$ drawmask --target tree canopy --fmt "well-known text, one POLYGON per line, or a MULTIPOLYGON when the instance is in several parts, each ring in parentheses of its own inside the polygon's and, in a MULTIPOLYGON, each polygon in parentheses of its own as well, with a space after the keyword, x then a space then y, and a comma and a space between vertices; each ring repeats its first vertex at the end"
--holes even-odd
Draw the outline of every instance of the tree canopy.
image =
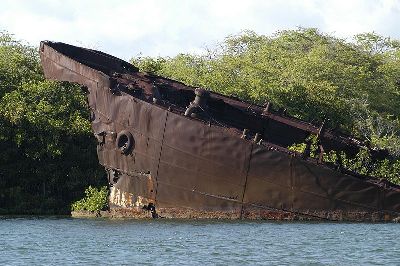
POLYGON ((357 34, 351 42, 325 34, 311 28, 281 31, 271 36, 259 35, 250 31, 228 37, 216 47, 210 48, 200 55, 192 54, 180 54, 174 57, 138 57, 130 60, 142 70, 175 79, 190 85, 202 87, 224 94, 233 95, 261 104, 270 100, 275 106, 287 108, 288 113, 299 118, 319 124, 327 117, 329 126, 368 140, 376 147, 389 149, 396 156, 400 156, 400 124, 399 120, 400 110, 400 42, 371 33, 357 34))
POLYGON ((90 184, 104 183, 103 178, 97 178, 103 173, 97 162, 96 145, 92 136, 85 99, 78 86, 67 83, 56 82, 45 80, 41 68, 37 50, 14 39, 12 35, 3 32, 0 36, 0 182, 0 213, 68 213, 70 202, 83 195, 84 189, 90 184))

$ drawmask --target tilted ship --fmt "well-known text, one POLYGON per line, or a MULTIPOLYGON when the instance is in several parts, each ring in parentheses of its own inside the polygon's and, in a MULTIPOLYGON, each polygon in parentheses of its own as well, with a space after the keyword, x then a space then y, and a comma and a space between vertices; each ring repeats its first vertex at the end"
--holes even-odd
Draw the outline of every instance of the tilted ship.
MULTIPOLYGON (((341 167, 340 163, 326 163, 323 159, 323 152, 335 151, 355 155, 362 146, 360 140, 328 129, 323 125, 318 127, 273 110, 270 105, 260 106, 199 88, 194 88, 177 81, 138 71, 136 67, 122 60, 102 52, 57 42, 43 41, 40 46, 40 56, 46 78, 79 83, 87 95, 93 131, 98 141, 97 150, 99 161, 106 169, 111 190, 109 198, 111 212, 118 216, 139 217, 256 219, 296 220, 389 221, 400 218, 400 187, 384 180, 351 172, 341 167), (286 148, 296 143, 304 143, 311 134, 318 138, 320 156, 316 158, 308 156, 309 144, 303 154, 286 148)), ((379 151, 371 150, 372 156, 380 156, 379 151)))

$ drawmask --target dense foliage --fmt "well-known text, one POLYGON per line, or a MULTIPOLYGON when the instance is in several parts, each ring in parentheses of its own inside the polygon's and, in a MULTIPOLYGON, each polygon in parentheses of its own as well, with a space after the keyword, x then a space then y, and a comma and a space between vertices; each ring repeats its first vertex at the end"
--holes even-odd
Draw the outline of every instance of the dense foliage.
POLYGON ((74 211, 90 211, 92 212, 104 210, 107 208, 108 204, 108 190, 107 186, 104 186, 99 189, 89 186, 85 191, 85 197, 77 201, 72 204, 71 209, 74 211))
POLYGON ((215 48, 207 49, 203 55, 181 54, 174 57, 157 58, 145 57, 132 58, 132 62, 142 70, 179 80, 189 85, 205 87, 218 92, 237 96, 259 104, 269 101, 276 107, 285 107, 290 115, 318 124, 327 118, 328 126, 368 140, 374 148, 387 148, 391 153, 391 158, 377 162, 367 162, 361 152, 358 158, 348 158, 347 168, 362 173, 366 173, 389 178, 395 182, 400 182, 399 164, 400 144, 400 42, 371 33, 357 35, 351 42, 321 33, 315 29, 301 29, 281 31, 272 36, 257 35, 253 32, 247 32, 227 38, 215 48))
MULTIPOLYGON (((362 151, 357 158, 345 158, 344 163, 350 169, 387 178, 400 184, 400 103, 400 42, 371 33, 358 35, 350 42, 321 33, 314 29, 299 29, 290 31, 281 31, 272 36, 257 35, 251 31, 227 38, 215 48, 207 49, 203 55, 181 54, 174 57, 145 58, 134 58, 133 62, 143 70, 179 80, 190 85, 205 87, 224 94, 234 95, 258 103, 272 102, 276 108, 285 107, 289 114, 318 124, 328 117, 329 126, 369 140, 372 146, 389 149, 392 155, 384 161, 371 161, 367 151, 362 151)), ((0 33, 0 213, 30 214, 49 213, 68 213, 72 202, 84 196, 84 189, 90 185, 101 186, 107 181, 96 157, 95 141, 92 135, 84 96, 77 85, 45 80, 40 65, 37 50, 18 41, 6 33, 0 33)), ((85 194, 105 196, 103 189, 94 193, 91 187, 85 194)), ((83 200, 75 204, 76 209, 87 201, 83 200)), ((97 205, 99 197, 88 197, 96 199, 90 205, 97 205)), ((301 150, 304 145, 298 144, 294 149, 301 150)), ((333 154, 325 156, 332 159, 333 154)))
POLYGON ((102 169, 98 165, 95 142, 92 135, 84 96, 76 85, 45 80, 40 65, 37 49, 27 46, 16 40, 9 34, 4 33, 0 35, 0 187, 0 213, 31 214, 42 214, 46 213, 59 214, 68 213, 71 202, 82 196, 85 188, 91 184, 103 184, 105 180, 102 169))

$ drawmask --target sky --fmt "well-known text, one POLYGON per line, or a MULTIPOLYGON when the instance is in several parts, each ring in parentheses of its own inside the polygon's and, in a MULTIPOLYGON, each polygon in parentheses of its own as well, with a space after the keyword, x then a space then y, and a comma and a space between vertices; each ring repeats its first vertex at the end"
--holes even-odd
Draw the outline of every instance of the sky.
POLYGON ((259 34, 271 35, 280 30, 295 29, 299 27, 311 27, 320 29, 322 32, 350 40, 355 34, 373 31, 384 36, 400 39, 400 0, 283 0, 155 0, 0 0, 0 31, 5 31, 14 35, 16 39, 22 40, 34 46, 38 46, 41 40, 60 41, 103 51, 126 60, 136 56, 173 56, 179 53, 201 53, 208 47, 212 47, 229 35, 239 34, 245 30, 252 30, 259 34))

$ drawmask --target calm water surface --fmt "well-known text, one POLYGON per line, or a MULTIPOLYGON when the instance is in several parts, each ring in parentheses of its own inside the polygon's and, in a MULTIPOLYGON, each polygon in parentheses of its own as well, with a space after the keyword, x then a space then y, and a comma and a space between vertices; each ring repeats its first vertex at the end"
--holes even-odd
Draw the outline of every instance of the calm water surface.
POLYGON ((145 221, 125 220, 54 218, 10 218, 2 217, 0 221, 0 265, 18 264, 23 265, 67 265, 74 264, 97 265, 111 264, 120 265, 151 265, 155 264, 168 265, 282 265, 364 265, 368 264, 379 265, 400 265, 400 224, 320 223, 288 223, 236 221, 202 221, 156 220, 145 221))

